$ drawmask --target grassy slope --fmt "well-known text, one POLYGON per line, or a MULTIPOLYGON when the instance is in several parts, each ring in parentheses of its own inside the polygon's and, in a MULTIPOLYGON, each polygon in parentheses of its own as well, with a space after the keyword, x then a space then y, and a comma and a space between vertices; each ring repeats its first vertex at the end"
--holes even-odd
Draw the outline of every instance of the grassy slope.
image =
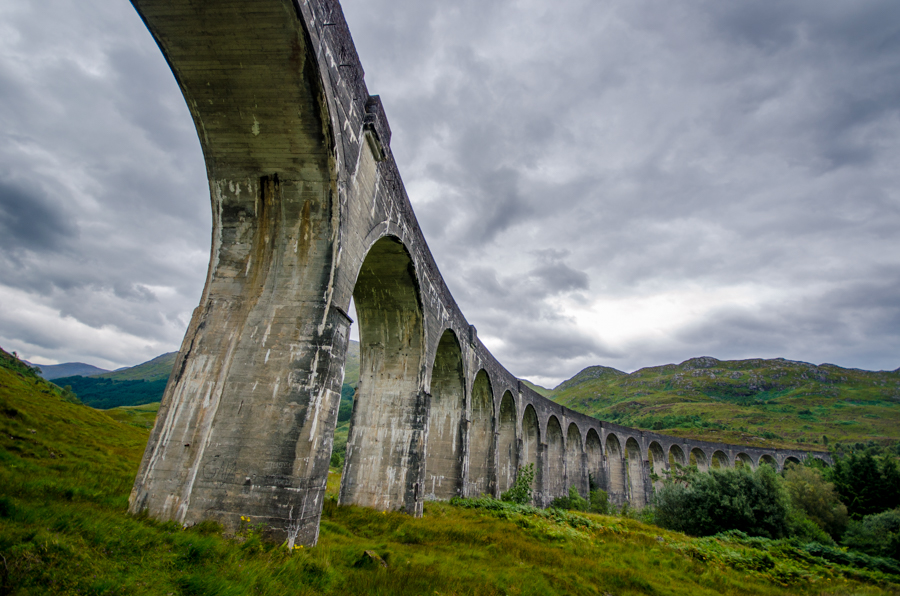
POLYGON ((345 362, 345 373, 343 383, 351 386, 355 388, 359 380, 360 366, 360 347, 358 341, 350 340, 348 345, 347 356, 345 362))
POLYGON ((522 379, 522 383, 540 395, 548 397, 552 394, 553 390, 537 385, 527 380, 522 379))
POLYGON ((629 374, 606 367, 590 367, 554 389, 550 397, 561 404, 601 419, 676 435, 734 443, 776 447, 799 447, 809 449, 826 449, 822 436, 826 435, 831 442, 890 441, 900 439, 900 372, 872 372, 827 365, 818 366, 780 359, 766 360, 720 361, 710 358, 695 358, 678 365, 667 365, 642 369, 629 374))
MULTIPOLYGON (((742 546, 691 539, 626 519, 590 515, 594 527, 581 528, 533 515, 499 515, 430 502, 422 519, 352 507, 338 507, 331 496, 325 503, 319 546, 288 553, 283 549, 260 543, 251 530, 229 538, 210 525, 189 529, 125 514, 126 500, 149 431, 131 422, 150 413, 129 409, 107 413, 63 401, 53 385, 0 367, 0 550, 7 569, 0 594, 176 594, 180 595, 279 594, 683 594, 897 594, 896 584, 859 583, 820 562, 794 563, 775 554, 773 560, 742 546), (363 552, 372 549, 387 561, 387 569, 365 563, 363 552)), ((335 492, 340 478, 336 473, 329 476, 329 492, 335 492)))
POLYGON ((97 375, 92 375, 99 378, 113 379, 120 381, 128 380, 163 381, 167 381, 174 365, 177 352, 172 352, 164 354, 144 363, 125 369, 97 375))

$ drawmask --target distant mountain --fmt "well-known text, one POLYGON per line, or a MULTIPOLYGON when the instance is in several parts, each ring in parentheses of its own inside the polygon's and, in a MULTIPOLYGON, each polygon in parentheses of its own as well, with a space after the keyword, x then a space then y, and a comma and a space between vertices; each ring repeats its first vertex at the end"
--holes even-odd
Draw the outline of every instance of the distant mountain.
POLYGON ((106 369, 103 369, 89 364, 77 362, 54 365, 37 364, 25 361, 29 366, 41 368, 40 376, 46 380, 53 380, 58 378, 79 375, 84 376, 100 374, 110 372, 106 369))
POLYGON ((723 361, 710 357, 699 357, 677 364, 645 368, 629 374, 612 368, 597 366, 585 369, 549 392, 551 399, 574 410, 611 422, 675 435, 742 444, 827 450, 827 442, 894 441, 900 439, 900 371, 876 372, 842 368, 831 364, 816 365, 782 359, 723 361))

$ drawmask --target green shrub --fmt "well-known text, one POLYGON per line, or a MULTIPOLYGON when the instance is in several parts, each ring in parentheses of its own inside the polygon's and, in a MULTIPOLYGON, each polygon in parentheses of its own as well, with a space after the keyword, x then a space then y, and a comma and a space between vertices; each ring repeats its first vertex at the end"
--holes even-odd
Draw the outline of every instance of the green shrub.
POLYGON ((607 492, 599 489, 590 490, 590 511, 595 513, 604 514, 609 514, 610 505, 607 492))
POLYGON ((710 535, 729 530, 740 530, 751 535, 778 538, 787 534, 790 501, 779 476, 770 466, 760 466, 755 471, 744 466, 734 469, 716 469, 706 473, 690 470, 677 481, 668 480, 657 493, 655 517, 657 524, 666 528, 698 536, 710 535))
POLYGON ((532 503, 533 491, 532 487, 535 475, 534 464, 530 463, 525 466, 520 466, 517 471, 516 480, 510 489, 502 493, 500 497, 502 501, 510 502, 523 505, 532 503))
POLYGON ((556 498, 551 502, 550 507, 559 509, 585 512, 589 510, 590 506, 589 502, 580 495, 575 485, 571 486, 567 497, 560 497, 556 498))
POLYGON ((889 557, 900 561, 900 509, 896 509, 877 514, 866 516, 861 520, 852 522, 844 535, 843 544, 848 547, 878 557, 889 557))

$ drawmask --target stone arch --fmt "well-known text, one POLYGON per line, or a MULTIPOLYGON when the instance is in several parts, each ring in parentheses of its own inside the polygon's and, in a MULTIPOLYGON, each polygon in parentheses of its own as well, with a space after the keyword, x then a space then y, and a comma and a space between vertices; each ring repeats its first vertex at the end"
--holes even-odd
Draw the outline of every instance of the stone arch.
POLYGON ((380 510, 402 509, 415 514, 425 491, 418 485, 421 462, 419 446, 424 440, 425 400, 420 384, 424 353, 424 325, 414 264, 405 246, 396 237, 385 236, 372 245, 360 269, 353 293, 359 322, 360 344, 360 376, 353 408, 340 496, 340 503, 361 505, 380 510))
POLYGON ((565 485, 565 456, 563 435, 560 424, 556 416, 551 415, 547 423, 546 435, 547 439, 547 452, 546 475, 544 485, 544 499, 548 500, 568 494, 565 485))
POLYGON ((615 434, 611 433, 607 435, 605 452, 608 475, 608 492, 611 502, 621 506, 627 499, 626 480, 626 464, 623 450, 618 438, 615 434))
MULTIPOLYGON (((541 467, 539 463, 539 453, 541 441, 540 428, 539 421, 534 406, 530 404, 525 407, 522 419, 522 458, 521 465, 525 466, 532 464, 534 468, 535 476, 533 487, 533 494, 537 497, 541 492, 542 482, 541 467)), ((540 498, 535 498, 535 502, 540 502, 540 498)))
POLYGON ((652 481, 655 490, 661 487, 664 479, 666 470, 668 470, 668 460, 662 447, 657 441, 652 441, 648 448, 648 461, 650 465, 650 471, 656 479, 652 481))
POLYGON ((674 443, 669 449, 668 460, 671 469, 676 464, 682 466, 688 466, 688 460, 684 452, 680 446, 674 443))
POLYGON ((626 442, 625 449, 625 453, 627 460, 627 472, 629 484, 630 503, 634 507, 639 509, 644 507, 647 503, 645 497, 643 471, 643 460, 639 443, 633 437, 629 437, 626 442))
POLYGON ((469 427, 468 472, 468 496, 476 497, 482 494, 493 495, 494 478, 493 445, 494 422, 495 418, 493 412, 493 391, 490 379, 486 371, 482 368, 476 375, 471 394, 471 419, 469 427))
POLYGON ((463 439, 461 422, 465 413, 464 373, 461 349, 456 334, 448 328, 442 335, 438 345, 431 377, 431 396, 428 420, 428 431, 426 445, 426 468, 425 499, 446 500, 461 494, 462 483, 463 439))
POLYGON ((775 458, 769 454, 764 454, 759 457, 758 461, 757 466, 765 464, 777 469, 777 462, 775 458))
POLYGON ((567 492, 570 486, 575 486, 581 496, 588 496, 586 476, 584 472, 583 457, 582 438, 581 433, 577 425, 574 422, 569 424, 567 431, 566 446, 566 488, 567 492))
POLYGON ((712 454, 711 461, 711 467, 715 469, 719 469, 726 468, 730 467, 730 462, 728 456, 721 450, 717 450, 712 454))
POLYGON ((695 465, 701 472, 705 472, 709 470, 709 461, 705 452, 700 447, 696 447, 690 450, 690 465, 695 465))
POLYGON ((754 466, 753 461, 751 457, 746 453, 740 452, 735 457, 735 467, 745 466, 753 470, 754 466))
POLYGON ((516 433, 516 405, 511 391, 506 391, 502 396, 499 413, 498 460, 498 492, 506 491, 514 482, 518 465, 516 433))
POLYGON ((602 446, 599 435, 596 430, 592 428, 588 431, 585 442, 585 451, 587 463, 588 483, 589 488, 605 489, 606 483, 603 471, 603 459, 602 446))
POLYGON ((799 466, 803 464, 800 459, 794 456, 787 456, 784 461, 782 468, 786 468, 789 464, 793 464, 799 466))

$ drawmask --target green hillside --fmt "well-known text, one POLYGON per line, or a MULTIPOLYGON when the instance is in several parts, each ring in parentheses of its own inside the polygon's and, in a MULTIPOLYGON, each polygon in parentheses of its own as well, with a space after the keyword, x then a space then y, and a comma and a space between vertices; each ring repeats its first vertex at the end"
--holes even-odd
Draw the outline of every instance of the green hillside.
POLYGON ((43 380, 4 352, 0 352, 0 594, 15 596, 46 594, 212 595, 415 594, 567 594, 778 595, 899 594, 900 578, 881 572, 832 564, 786 543, 773 549, 758 540, 723 538, 694 539, 627 518, 522 509, 428 503, 423 518, 337 505, 334 496, 340 475, 330 475, 318 546, 289 552, 281 546, 261 542, 256 528, 246 527, 232 537, 210 522, 189 529, 126 514, 127 499, 149 432, 139 422, 151 409, 121 409, 103 412, 73 402, 59 388, 43 380))
POLYGON ((547 397, 551 395, 553 390, 537 385, 527 380, 522 379, 522 383, 540 395, 547 397))
POLYGON ((178 352, 170 352, 159 356, 151 360, 135 366, 119 370, 92 376, 92 377, 110 379, 119 381, 134 380, 142 380, 150 382, 157 381, 167 381, 174 365, 175 360, 177 356, 178 352))
POLYGON ((358 382, 360 371, 360 344, 356 341, 350 340, 347 351, 347 356, 345 362, 345 371, 343 383, 355 388, 358 382))
POLYGON ((843 368, 829 364, 817 365, 780 359, 725 361, 705 357, 691 359, 677 365, 672 364, 641 369, 630 374, 610 368, 598 366, 585 369, 553 390, 549 396, 556 402, 591 416, 629 426, 662 432, 667 434, 749 445, 828 450, 826 443, 867 441, 888 442, 900 439, 900 372, 875 372, 843 368))

